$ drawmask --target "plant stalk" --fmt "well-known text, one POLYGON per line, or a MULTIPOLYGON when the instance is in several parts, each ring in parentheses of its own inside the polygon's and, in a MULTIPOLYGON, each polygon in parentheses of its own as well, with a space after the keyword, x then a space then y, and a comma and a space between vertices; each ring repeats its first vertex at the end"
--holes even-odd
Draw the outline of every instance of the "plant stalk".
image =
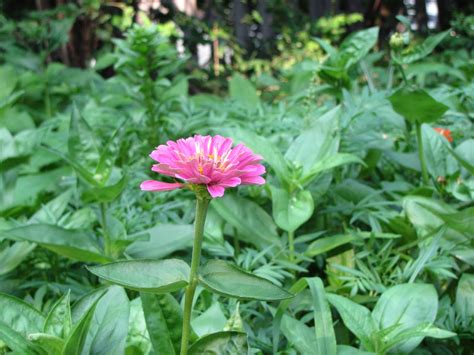
POLYGON ((416 131, 417 137, 418 151, 422 174, 423 184, 427 185, 429 181, 426 163, 423 147, 421 125, 419 122, 416 122, 416 131))
POLYGON ((100 206, 101 226, 103 231, 104 243, 104 251, 106 255, 107 256, 111 256, 110 253, 110 239, 108 233, 107 223, 106 208, 106 204, 102 202, 101 201, 100 206))
POLYGON ((194 240, 189 283, 185 290, 185 301, 183 317, 182 337, 180 355, 187 355, 188 346, 191 329, 191 320, 193 301, 195 290, 198 282, 197 275, 200 262, 204 228, 207 211, 210 200, 209 198, 197 195, 196 210, 195 223, 194 240))
POLYGON ((290 253, 290 261, 294 261, 295 257, 294 240, 294 231, 289 231, 288 234, 289 251, 290 253))

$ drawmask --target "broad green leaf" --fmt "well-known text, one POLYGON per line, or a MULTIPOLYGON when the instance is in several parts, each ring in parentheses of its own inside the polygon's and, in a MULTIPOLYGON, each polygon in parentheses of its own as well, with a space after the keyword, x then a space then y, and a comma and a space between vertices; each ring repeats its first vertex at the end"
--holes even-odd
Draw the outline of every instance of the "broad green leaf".
POLYGON ((109 354, 111 355, 124 353, 125 348, 129 322, 130 304, 129 300, 125 291, 122 287, 116 286, 109 286, 105 294, 99 300, 96 307, 93 318, 90 324, 86 341, 83 348, 85 353, 98 354, 109 354))
POLYGON ((85 350, 84 352, 88 333, 96 308, 97 304, 97 300, 96 300, 75 326, 67 339, 65 344, 63 348, 62 355, 81 355, 84 353, 88 353, 85 350))
POLYGON ((279 180, 283 184, 290 179, 288 165, 283 155, 275 144, 265 137, 259 136, 253 132, 240 129, 226 129, 225 131, 234 139, 235 143, 243 142, 248 147, 255 153, 261 155, 263 158, 263 162, 271 166, 279 180))
POLYGON ((212 201, 211 205, 216 212, 228 223, 238 230, 239 238, 260 248, 266 248, 271 244, 278 245, 282 243, 276 231, 276 227, 272 219, 267 212, 254 202, 248 199, 238 196, 230 194, 226 194, 223 198, 216 199, 212 201))
POLYGON ((165 355, 179 354, 182 329, 182 323, 183 319, 181 307, 172 295, 168 294, 157 295, 146 293, 141 293, 140 295, 149 336, 156 354, 165 355))
POLYGON ((60 255, 76 260, 87 262, 97 262, 102 263, 110 260, 102 254, 93 236, 90 232, 79 230, 67 230, 57 226, 44 224, 32 224, 4 231, 0 231, 0 237, 16 240, 21 240, 36 243, 60 255))
POLYGON ((377 42, 378 37, 379 29, 378 27, 372 27, 367 29, 366 29, 355 32, 348 36, 342 43, 339 49, 339 55, 340 59, 344 64, 344 68, 347 69, 353 65, 359 62, 362 58, 366 56, 370 50, 374 47, 377 42))
POLYGON ((322 254, 338 247, 345 244, 352 242, 356 238, 352 235, 346 234, 338 235, 320 238, 311 243, 308 247, 305 254, 311 257, 322 254))
POLYGON ((37 245, 26 242, 16 242, 11 245, 6 247, 0 251, 0 275, 5 275, 13 270, 25 260, 28 256, 36 247, 37 245))
POLYGON ((57 224, 64 213, 73 195, 73 190, 69 189, 50 201, 44 205, 29 219, 29 223, 40 224, 57 224))
POLYGON ((69 132, 68 147, 69 158, 89 171, 94 171, 95 168, 100 158, 100 153, 99 149, 100 145, 92 129, 79 111, 76 105, 74 103, 72 110, 69 132))
POLYGON ((213 333, 201 338, 190 347, 188 351, 188 355, 216 354, 223 355, 229 355, 240 354, 244 355, 248 354, 249 350, 246 333, 233 331, 222 331, 224 332, 213 333))
POLYGON ((32 306, 17 298, 0 292, 0 308, 1 312, 0 317, 0 321, 4 323, 4 325, 23 335, 30 333, 37 333, 42 332, 46 317, 32 306))
POLYGON ((227 320, 221 309, 219 302, 214 302, 207 310, 202 313, 191 322, 192 328, 199 337, 224 330, 240 330, 238 329, 224 329, 225 325, 226 327, 227 320))
POLYGON ((455 306, 458 313, 464 317, 468 319, 474 317, 474 301, 473 297, 474 293, 474 274, 463 273, 458 283, 456 294, 455 306))
POLYGON ((445 223, 447 227, 451 228, 461 233, 468 235, 474 231, 474 207, 467 208, 461 211, 453 213, 443 213, 438 210, 429 208, 429 206, 426 206, 428 210, 441 219, 445 223))
POLYGON ((326 156, 326 157, 316 162, 314 166, 300 179, 301 184, 305 185, 308 184, 316 177, 321 173, 332 169, 340 166, 352 163, 357 163, 365 165, 364 161, 358 157, 352 154, 344 153, 337 153, 334 155, 326 156))
POLYGON ((417 338, 430 337, 440 339, 444 339, 456 336, 458 334, 438 328, 429 323, 424 323, 415 327, 407 329, 399 333, 395 336, 390 338, 388 342, 386 342, 381 350, 384 352, 391 349, 395 346, 400 343, 407 343, 410 339, 417 338))
POLYGON ((94 274, 108 281, 133 290, 145 292, 160 293, 165 293, 177 291, 185 287, 188 283, 190 270, 188 265, 184 261, 176 259, 157 260, 128 260, 120 261, 98 266, 91 266, 87 269, 94 274))
POLYGON ((135 235, 137 238, 143 235, 149 235, 149 240, 137 240, 127 247, 126 254, 131 256, 136 259, 144 259, 148 258, 153 259, 160 259, 169 255, 178 250, 183 250, 192 246, 193 236, 193 225, 187 225, 165 224, 161 224, 139 233, 135 235))
POLYGON ((375 353, 371 352, 364 351, 350 346, 344 345, 337 345, 337 355, 375 355, 375 353))
POLYGON ((301 321, 289 316, 284 315, 281 324, 281 331, 285 337, 286 337, 290 344, 292 344, 300 354, 312 354, 317 347, 316 337, 314 329, 309 327, 301 321))
POLYGON ((276 223, 281 229, 289 232, 293 232, 296 230, 312 216, 314 209, 314 202, 310 192, 305 190, 301 190, 291 194, 284 189, 271 186, 273 210, 273 216, 276 223))
POLYGON ((327 297, 330 303, 336 308, 342 319, 345 325, 359 340, 366 350, 375 351, 374 337, 378 329, 376 324, 370 312, 367 308, 344 297, 333 294, 327 294, 327 297))
POLYGON ((291 144, 284 157, 293 164, 296 168, 300 167, 302 170, 301 177, 309 175, 313 167, 321 160, 336 153, 339 146, 339 135, 337 131, 337 126, 340 114, 340 107, 338 106, 325 113, 315 123, 310 129, 304 130, 291 144))
POLYGON ((96 304, 101 297, 108 291, 108 287, 103 287, 94 290, 81 297, 74 305, 72 309, 72 316, 73 324, 77 324, 81 320, 94 304, 96 304))
POLYGON ((126 343, 127 345, 125 352, 128 355, 135 355, 149 354, 153 352, 153 349, 146 323, 141 299, 142 298, 138 297, 130 302, 130 312, 128 332, 126 343))
POLYGON ((447 177, 452 175, 459 170, 457 162, 449 153, 450 148, 447 140, 439 134, 432 128, 428 125, 424 124, 422 126, 422 136, 424 152, 428 171, 435 180, 440 177, 447 177))
POLYGON ((8 347, 14 351, 13 354, 32 355, 38 355, 36 354, 46 355, 47 353, 44 349, 37 345, 31 342, 26 339, 18 332, 14 330, 0 320, 0 341, 7 345, 8 347))
POLYGON ((114 184, 109 186, 99 187, 94 187, 90 189, 85 191, 82 195, 82 199, 83 199, 85 203, 98 202, 103 203, 107 203, 112 201, 116 199, 121 193, 126 186, 128 180, 126 176, 123 176, 119 181, 114 184))
POLYGON ((267 280, 245 271, 230 263, 220 260, 211 260, 201 269, 199 277, 199 282, 204 286, 214 292, 227 296, 242 299, 250 299, 272 301, 285 299, 293 297, 292 294, 277 286, 267 280))
POLYGON ((410 51, 406 53, 402 53, 401 55, 392 55, 395 61, 400 64, 409 64, 421 59, 429 55, 435 48, 448 34, 450 30, 445 31, 429 37, 425 39, 423 43, 415 45, 410 51))
POLYGON ((70 334, 72 327, 72 319, 70 305, 70 292, 68 292, 57 301, 47 316, 44 327, 44 333, 58 337, 64 339, 70 334))
POLYGON ((328 303, 322 280, 317 277, 312 278, 306 278, 306 281, 310 289, 312 297, 313 305, 316 340, 317 347, 315 350, 315 354, 317 355, 336 354, 336 339, 332 321, 331 311, 328 303))
POLYGON ((473 176, 474 174, 474 139, 467 139, 457 146, 454 150, 450 148, 450 152, 464 169, 473 176))
POLYGON ((437 121, 449 108, 445 105, 437 101, 425 91, 421 89, 414 90, 404 89, 400 89, 388 98, 391 103, 393 108, 393 109, 407 120, 413 123, 428 123, 437 121))
MULTIPOLYGON (((273 340, 272 344, 273 346, 273 352, 276 353, 278 349, 279 336, 281 328, 281 322, 286 311, 295 299, 294 298, 288 299, 281 301, 275 313, 273 321, 273 332, 272 330, 273 340)), ((291 293, 296 295, 303 291, 306 287, 307 289, 308 283, 306 278, 301 278, 293 284, 289 290, 291 293)))
POLYGON ((28 335, 28 340, 32 343, 39 346, 45 350, 48 355, 52 355, 61 354, 63 348, 65 343, 63 339, 53 335, 42 333, 34 333, 28 335))
POLYGON ((229 93, 231 98, 235 100, 242 105, 250 109, 256 109, 260 103, 260 100, 254 87, 250 82, 241 75, 236 72, 232 77, 229 82, 229 93))
MULTIPOLYGON (((438 308, 438 297, 434 285, 410 283, 412 284, 402 284, 392 287, 383 293, 377 302, 372 313, 373 317, 377 324, 379 329, 382 330, 398 325, 396 329, 390 332, 389 341, 405 330, 418 326, 424 323, 431 323, 435 320, 438 308)), ((407 353, 416 348, 424 338, 421 336, 397 344, 393 350, 399 351, 407 353)))

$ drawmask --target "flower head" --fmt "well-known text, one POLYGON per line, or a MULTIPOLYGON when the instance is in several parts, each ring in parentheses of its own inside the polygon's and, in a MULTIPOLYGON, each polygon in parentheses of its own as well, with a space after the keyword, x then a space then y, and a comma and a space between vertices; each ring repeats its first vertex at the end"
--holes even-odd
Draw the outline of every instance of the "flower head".
POLYGON ((437 127, 433 129, 435 130, 435 131, 446 138, 450 143, 453 142, 453 138, 451 134, 451 130, 437 127))
MULTIPOLYGON (((265 167, 260 163, 262 157, 255 154, 243 144, 239 144, 232 149, 232 139, 219 136, 208 136, 194 135, 196 136, 167 142, 167 144, 158 146, 149 156, 159 163, 152 166, 152 171, 179 179, 190 185, 205 185, 209 193, 213 198, 223 196, 226 188, 242 185, 249 185, 253 184, 260 185, 266 182, 260 175, 265 172, 265 167)), ((143 181, 139 188, 145 191, 168 191, 181 188, 186 185, 180 182, 168 183, 153 180, 143 181)))

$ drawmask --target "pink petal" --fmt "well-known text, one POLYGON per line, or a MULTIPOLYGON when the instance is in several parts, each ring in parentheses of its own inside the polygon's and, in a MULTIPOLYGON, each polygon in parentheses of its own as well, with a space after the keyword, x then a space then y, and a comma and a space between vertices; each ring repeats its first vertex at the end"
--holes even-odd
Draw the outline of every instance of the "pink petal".
POLYGON ((223 186, 217 185, 207 185, 207 188, 210 194, 213 198, 220 197, 222 197, 224 194, 225 189, 223 186))
POLYGON ((259 176, 241 176, 242 184, 248 185, 250 184, 261 185, 265 184, 265 180, 263 177, 259 176))
POLYGON ((169 191, 181 188, 184 185, 180 183, 168 183, 152 180, 148 180, 143 182, 142 182, 140 186, 140 189, 144 191, 169 191))

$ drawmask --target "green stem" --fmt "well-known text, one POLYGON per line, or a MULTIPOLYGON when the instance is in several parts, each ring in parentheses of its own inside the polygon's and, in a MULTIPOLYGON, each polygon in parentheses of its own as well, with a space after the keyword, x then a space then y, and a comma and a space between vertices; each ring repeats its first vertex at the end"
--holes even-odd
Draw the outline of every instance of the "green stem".
POLYGON ((201 251, 205 221, 208 207, 210 201, 208 197, 202 197, 197 195, 195 223, 194 242, 192 254, 191 269, 190 274, 189 283, 185 291, 185 301, 183 317, 183 321, 181 345, 180 355, 187 355, 187 352, 191 327, 191 319, 193 300, 196 287, 198 282, 197 275, 198 268, 200 263, 201 251))
POLYGON ((405 86, 408 86, 409 85, 408 80, 406 76, 405 72, 402 65, 398 65, 398 67, 402 75, 402 76, 405 86))
POLYGON ((239 256, 240 252, 240 244, 238 234, 238 232, 236 228, 234 228, 233 245, 234 243, 234 257, 236 258, 239 256))
POLYGON ((104 251, 106 256, 110 256, 110 239, 108 233, 107 225, 106 208, 106 204, 102 202, 101 204, 100 202, 100 208, 101 226, 103 231, 104 243, 104 251))
POLYGON ((426 162, 424 154, 421 129, 421 124, 417 122, 416 125, 417 142, 418 146, 418 151, 422 174, 423 184, 427 185, 429 181, 427 169, 426 162))
POLYGON ((294 244, 294 231, 289 231, 288 234, 289 249, 290 255, 290 261, 294 261, 295 257, 294 244))

